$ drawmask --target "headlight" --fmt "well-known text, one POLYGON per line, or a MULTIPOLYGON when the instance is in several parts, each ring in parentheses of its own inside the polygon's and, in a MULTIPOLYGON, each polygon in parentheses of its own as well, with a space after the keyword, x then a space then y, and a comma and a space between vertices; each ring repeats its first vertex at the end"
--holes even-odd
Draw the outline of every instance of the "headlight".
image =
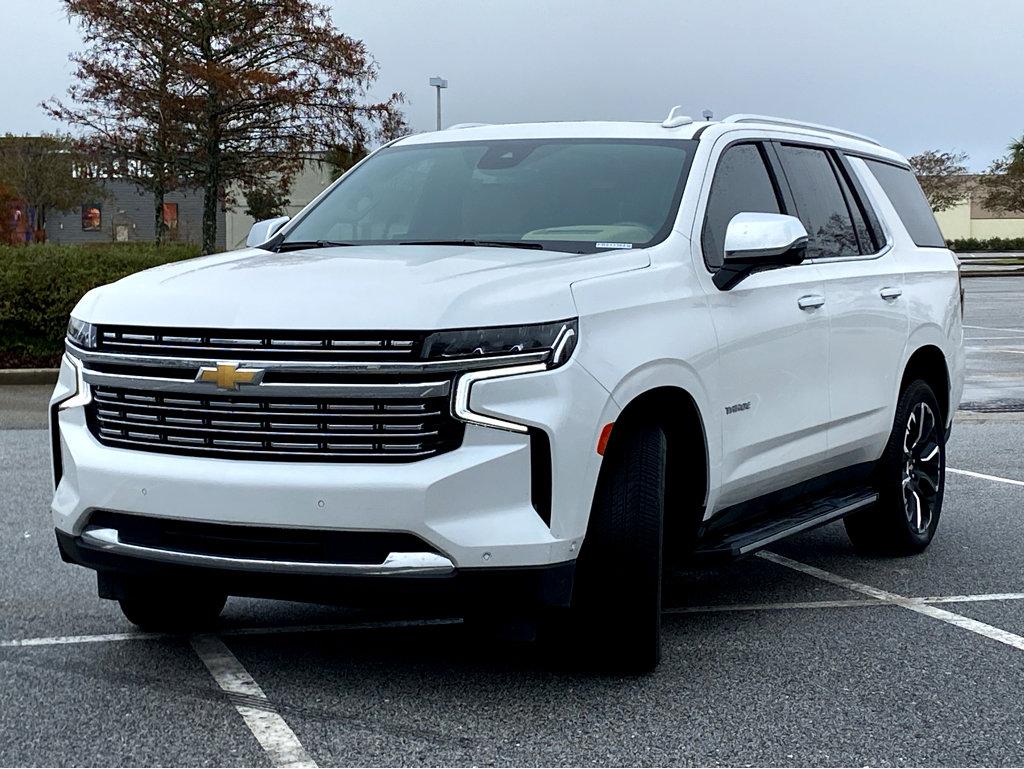
POLYGON ((424 342, 423 357, 432 360, 471 357, 498 356, 547 351, 551 353, 547 363, 552 367, 560 365, 570 357, 578 339, 577 319, 542 324, 442 331, 429 335, 424 342))
POLYGON ((79 347, 85 349, 95 349, 96 345, 96 327, 92 324, 81 321, 72 317, 68 322, 67 336, 69 340, 79 347))

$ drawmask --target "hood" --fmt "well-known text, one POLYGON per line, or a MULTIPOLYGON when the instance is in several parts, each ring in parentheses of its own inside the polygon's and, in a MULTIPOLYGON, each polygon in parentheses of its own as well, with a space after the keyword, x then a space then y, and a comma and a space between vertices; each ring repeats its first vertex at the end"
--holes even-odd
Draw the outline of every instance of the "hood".
POLYGON ((545 322, 577 315, 569 287, 575 281, 645 267, 650 261, 643 251, 617 251, 586 255, 516 249, 451 246, 349 246, 280 253, 249 249, 168 264, 133 275, 88 293, 74 310, 75 317, 97 324, 280 329, 432 329, 545 322))

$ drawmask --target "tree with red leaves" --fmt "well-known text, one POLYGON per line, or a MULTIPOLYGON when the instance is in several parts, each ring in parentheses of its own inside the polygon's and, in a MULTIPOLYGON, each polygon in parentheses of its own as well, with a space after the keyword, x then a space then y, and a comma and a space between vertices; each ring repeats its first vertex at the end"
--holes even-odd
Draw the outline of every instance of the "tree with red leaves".
POLYGON ((325 6, 313 0, 63 0, 67 11, 82 22, 88 48, 74 57, 81 83, 70 90, 71 106, 53 102, 48 108, 59 118, 85 128, 116 155, 134 160, 155 184, 187 182, 204 190, 202 247, 207 254, 215 249, 217 208, 227 202, 228 190, 235 186, 244 189, 286 188, 305 160, 338 146, 363 147, 392 138, 408 131, 400 108, 403 98, 399 92, 378 103, 366 99, 379 70, 363 44, 336 29, 325 6))

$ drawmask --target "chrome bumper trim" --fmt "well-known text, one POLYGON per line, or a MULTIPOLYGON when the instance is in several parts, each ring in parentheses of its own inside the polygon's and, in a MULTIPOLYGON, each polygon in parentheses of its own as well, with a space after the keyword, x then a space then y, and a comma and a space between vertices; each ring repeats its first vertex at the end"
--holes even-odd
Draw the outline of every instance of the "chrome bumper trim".
POLYGON ((321 562, 279 561, 245 558, 237 558, 154 548, 121 542, 117 529, 101 527, 86 528, 81 536, 83 543, 89 546, 113 553, 180 565, 246 571, 316 575, 357 576, 444 576, 454 574, 455 568, 451 560, 439 554, 426 552, 412 553, 390 553, 382 564, 325 563, 321 562))

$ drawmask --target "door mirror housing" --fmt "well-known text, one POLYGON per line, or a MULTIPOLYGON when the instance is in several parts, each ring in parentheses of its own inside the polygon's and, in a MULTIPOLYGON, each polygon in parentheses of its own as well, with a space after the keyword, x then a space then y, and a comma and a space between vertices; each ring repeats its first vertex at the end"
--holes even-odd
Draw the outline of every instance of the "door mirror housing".
POLYGON ((286 216, 260 221, 253 224, 246 239, 246 247, 257 247, 267 242, 291 219, 286 216))
POLYGON ((715 285, 722 290, 728 290, 753 272, 771 268, 795 265, 801 263, 805 257, 808 240, 807 231, 800 220, 792 216, 779 214, 744 212, 735 215, 728 224, 725 236, 723 265, 714 276, 715 285))

